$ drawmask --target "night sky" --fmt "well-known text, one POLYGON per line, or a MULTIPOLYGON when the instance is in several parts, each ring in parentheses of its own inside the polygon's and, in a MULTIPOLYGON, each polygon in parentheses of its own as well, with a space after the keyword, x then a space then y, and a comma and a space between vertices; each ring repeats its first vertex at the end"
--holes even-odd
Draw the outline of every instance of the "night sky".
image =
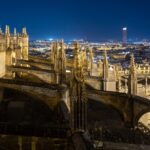
POLYGON ((146 38, 150 39, 150 0, 36 0, 24 0, 23 2, 20 0, 4 0, 0 2, 0 24, 3 29, 6 24, 10 25, 12 30, 16 26, 20 32, 22 26, 23 27, 26 26, 31 39, 40 39, 59 38, 63 38, 67 40, 83 38, 89 40, 95 40, 99 41, 112 39, 117 40, 121 40, 121 28, 126 26, 129 29, 128 34, 129 38, 139 38, 141 39, 146 38))

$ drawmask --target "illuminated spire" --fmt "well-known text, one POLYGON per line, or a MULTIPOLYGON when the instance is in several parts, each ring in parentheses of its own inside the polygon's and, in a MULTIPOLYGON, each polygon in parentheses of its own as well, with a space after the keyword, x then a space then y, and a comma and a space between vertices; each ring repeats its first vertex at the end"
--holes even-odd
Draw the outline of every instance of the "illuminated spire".
POLYGON ((63 38, 60 42, 61 51, 63 54, 64 50, 64 42, 63 38))
POLYGON ((108 78, 108 66, 109 68, 108 64, 109 65, 107 57, 107 52, 105 48, 104 52, 104 56, 103 67, 103 78, 106 79, 108 78))
POLYGON ((3 34, 2 31, 1 27, 0 30, 0 34, 3 34))
POLYGON ((80 57, 79 59, 80 55, 79 57, 80 47, 79 42, 75 41, 77 42, 74 42, 74 68, 78 68, 76 67, 80 66, 80 57))
POLYGON ((64 49, 64 41, 63 38, 60 42, 61 52, 61 56, 64 61, 65 52, 64 49))
POLYGON ((22 30, 22 34, 25 35, 27 35, 26 27, 25 26, 22 30))
POLYGON ((130 63, 130 73, 129 77, 128 92, 129 94, 136 95, 137 93, 137 79, 136 72, 136 68, 135 61, 133 53, 131 56, 130 63))
POLYGON ((87 127, 87 101, 85 85, 84 74, 83 67, 81 59, 82 55, 81 54, 83 53, 78 52, 79 48, 79 47, 78 43, 75 43, 76 46, 75 46, 77 54, 75 56, 75 63, 73 73, 72 83, 71 90, 71 117, 72 131, 86 131, 87 127))
POLYGON ((51 43, 51 47, 50 60, 51 64, 55 65, 54 64, 54 58, 55 52, 54 54, 55 48, 55 43, 53 42, 51 43))
POLYGON ((14 36, 17 36, 17 32, 15 27, 14 30, 14 36))
POLYGON ((66 81, 66 56, 64 46, 64 42, 63 38, 60 42, 60 46, 59 57, 59 61, 61 61, 61 65, 60 63, 61 67, 60 65, 59 68, 61 70, 59 70, 61 77, 60 82, 61 80, 61 84, 63 81, 66 81))
POLYGON ((133 53, 131 56, 130 63, 130 69, 131 73, 135 73, 136 69, 135 60, 133 53))
POLYGON ((6 25, 5 32, 6 35, 10 35, 10 29, 8 25, 6 25))
POLYGON ((61 39, 61 43, 64 43, 64 39, 61 39))
POLYGON ((57 72, 58 74, 59 69, 58 62, 59 56, 59 52, 58 54, 59 50, 59 44, 57 40, 56 42, 54 42, 53 57, 54 55, 54 61, 53 65, 54 63, 54 68, 55 72, 57 72))
POLYGON ((104 53, 104 63, 107 64, 108 64, 107 54, 107 50, 105 48, 104 53))
POLYGON ((135 59, 133 54, 131 54, 130 65, 133 66, 135 65, 135 59))
POLYGON ((74 43, 74 55, 77 55, 79 53, 80 45, 78 41, 77 41, 75 42, 74 43))

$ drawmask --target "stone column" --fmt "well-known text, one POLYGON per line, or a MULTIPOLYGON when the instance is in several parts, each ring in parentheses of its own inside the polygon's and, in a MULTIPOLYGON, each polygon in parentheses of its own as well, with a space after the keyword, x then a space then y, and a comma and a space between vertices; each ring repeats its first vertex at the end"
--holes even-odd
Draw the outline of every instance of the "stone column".
POLYGON ((129 82, 128 87, 128 94, 131 95, 137 95, 137 70, 136 69, 137 67, 135 63, 134 56, 132 53, 130 61, 130 70, 129 79, 127 80, 129 80, 128 84, 129 82))
POLYGON ((69 88, 68 90, 66 85, 62 85, 64 89, 65 90, 60 91, 61 95, 61 100, 64 101, 67 106, 67 107, 70 112, 70 97, 69 88))
POLYGON ((32 137, 31 146, 31 150, 36 150, 36 146, 38 138, 36 137, 32 137))
POLYGON ((128 89, 127 83, 127 79, 125 79, 125 93, 129 92, 127 91, 128 89))
POLYGON ((121 81, 119 76, 118 79, 118 84, 117 91, 120 92, 121 88, 121 81))
POLYGON ((18 142, 19 150, 22 150, 23 140, 21 136, 18 136, 18 142))
POLYGON ((4 94, 4 88, 0 88, 0 102, 2 102, 4 94))
POLYGON ((147 81, 147 75, 145 78, 145 94, 147 97, 147 90, 148 86, 147 81))
POLYGON ((12 78, 12 72, 13 71, 9 70, 9 66, 10 68, 13 64, 12 57, 12 49, 10 48, 9 47, 6 51, 6 58, 4 59, 6 59, 5 63, 6 69, 6 75, 8 78, 12 78))
POLYGON ((55 73, 55 84, 59 84, 60 82, 59 73, 57 73, 59 72, 55 73))

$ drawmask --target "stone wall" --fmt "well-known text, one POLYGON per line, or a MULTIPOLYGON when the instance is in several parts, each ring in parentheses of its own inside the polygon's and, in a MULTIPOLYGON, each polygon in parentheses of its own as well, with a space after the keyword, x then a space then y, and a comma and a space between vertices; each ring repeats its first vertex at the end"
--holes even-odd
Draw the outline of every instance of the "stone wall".
POLYGON ((4 76, 5 74, 5 58, 6 52, 4 51, 0 51, 0 78, 4 76))

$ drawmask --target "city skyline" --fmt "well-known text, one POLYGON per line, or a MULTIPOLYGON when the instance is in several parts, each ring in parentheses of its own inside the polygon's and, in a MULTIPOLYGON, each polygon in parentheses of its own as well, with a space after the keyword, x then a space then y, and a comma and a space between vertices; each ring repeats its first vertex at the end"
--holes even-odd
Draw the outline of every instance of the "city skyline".
POLYGON ((77 1, 62 0, 61 2, 44 0, 44 1, 30 1, 26 0, 22 5, 18 0, 14 0, 13 2, 1 2, 1 6, 6 6, 9 11, 5 11, 6 7, 2 7, 0 11, 0 24, 3 29, 6 24, 10 25, 12 31, 14 26, 20 31, 22 26, 26 26, 31 39, 50 39, 52 38, 57 39, 63 38, 67 40, 72 39, 78 39, 82 38, 88 40, 104 41, 112 39, 115 40, 122 40, 121 28, 128 27, 128 37, 135 39, 137 38, 142 39, 150 39, 150 33, 149 29, 150 21, 147 19, 150 15, 148 9, 150 2, 147 0, 141 1, 137 1, 133 0, 132 2, 128 0, 121 1, 117 0, 112 1, 112 0, 103 1, 93 0, 94 1, 88 0, 89 1, 81 0, 82 1, 76 0, 77 1))

